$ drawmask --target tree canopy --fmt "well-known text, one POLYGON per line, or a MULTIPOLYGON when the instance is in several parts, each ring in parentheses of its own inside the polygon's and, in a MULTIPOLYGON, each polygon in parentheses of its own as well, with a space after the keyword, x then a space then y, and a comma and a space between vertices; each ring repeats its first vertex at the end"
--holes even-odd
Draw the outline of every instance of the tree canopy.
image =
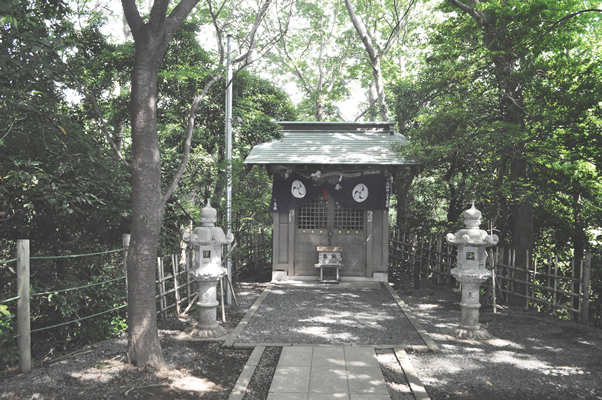
POLYGON ((600 225, 598 204, 600 199, 598 146, 600 139, 599 116, 600 106, 599 99, 601 66, 599 49, 593 43, 599 43, 599 10, 589 10, 585 1, 548 2, 544 1, 512 2, 478 2, 469 6, 452 0, 441 4, 440 10, 450 15, 443 22, 432 27, 429 36, 430 47, 419 75, 396 86, 398 123, 411 139, 410 156, 423 162, 423 170, 414 188, 416 212, 430 210, 427 220, 454 223, 473 198, 477 200, 491 220, 491 228, 496 229, 507 242, 528 243, 532 240, 522 235, 531 228, 537 244, 554 242, 560 248, 570 243, 581 256, 585 245, 600 225))

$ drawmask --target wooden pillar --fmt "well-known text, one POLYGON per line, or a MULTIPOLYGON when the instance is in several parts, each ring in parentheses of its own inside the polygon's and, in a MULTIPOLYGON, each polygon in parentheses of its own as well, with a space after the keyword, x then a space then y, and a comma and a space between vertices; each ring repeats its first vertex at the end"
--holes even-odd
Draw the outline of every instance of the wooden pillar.
POLYGON ((580 316, 580 322, 584 324, 588 324, 589 308, 589 294, 591 274, 591 265, 592 253, 588 251, 585 255, 585 259, 583 271, 583 287, 582 310, 580 316))
POLYGON ((19 361, 19 367, 22 372, 30 372, 32 367, 31 356, 30 302, 30 244, 29 240, 25 239, 17 241, 17 293, 19 297, 17 301, 18 314, 17 318, 19 338, 18 339, 19 361))

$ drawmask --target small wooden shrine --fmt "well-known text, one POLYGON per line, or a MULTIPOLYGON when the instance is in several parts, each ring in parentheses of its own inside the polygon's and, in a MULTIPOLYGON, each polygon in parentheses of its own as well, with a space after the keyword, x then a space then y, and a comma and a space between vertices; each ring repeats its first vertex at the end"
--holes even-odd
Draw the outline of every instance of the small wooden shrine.
POLYGON ((247 165, 265 165, 273 179, 271 210, 274 216, 273 235, 273 280, 314 280, 322 278, 323 269, 320 265, 318 247, 328 246, 340 248, 340 267, 336 268, 336 280, 367 280, 386 281, 388 276, 389 202, 393 177, 398 168, 418 163, 400 157, 399 149, 409 143, 404 136, 394 131, 394 122, 345 123, 319 122, 278 122, 282 127, 283 138, 255 146, 245 161, 247 165))

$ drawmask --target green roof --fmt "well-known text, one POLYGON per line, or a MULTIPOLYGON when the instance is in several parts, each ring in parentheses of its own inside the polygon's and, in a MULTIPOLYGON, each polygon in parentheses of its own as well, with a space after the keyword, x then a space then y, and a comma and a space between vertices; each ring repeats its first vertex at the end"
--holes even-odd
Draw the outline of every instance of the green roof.
POLYGON ((409 144, 408 140, 402 135, 393 130, 394 124, 390 122, 353 123, 345 122, 278 122, 282 127, 283 138, 256 145, 243 163, 248 164, 299 164, 374 165, 414 165, 418 162, 405 159, 392 148, 409 144))

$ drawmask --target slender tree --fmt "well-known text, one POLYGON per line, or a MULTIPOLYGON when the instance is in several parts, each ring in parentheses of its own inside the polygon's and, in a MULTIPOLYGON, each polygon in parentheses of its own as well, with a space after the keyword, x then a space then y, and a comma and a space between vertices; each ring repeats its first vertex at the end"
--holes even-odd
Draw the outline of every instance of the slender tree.
MULTIPOLYGON (((157 130, 157 82, 159 70, 167 46, 176 31, 196 5, 199 0, 181 0, 169 14, 169 0, 156 0, 153 4, 148 21, 144 21, 137 8, 135 0, 122 0, 123 10, 135 42, 135 58, 132 74, 130 111, 131 115, 132 159, 129 165, 132 176, 132 222, 131 241, 127 260, 128 272, 128 357, 130 362, 141 366, 146 365, 158 368, 165 367, 157 330, 155 295, 155 259, 165 204, 178 183, 189 154, 190 146, 191 126, 188 133, 180 169, 165 192, 162 192, 160 153, 157 130)), ((189 118, 194 119, 196 105, 194 103, 189 118)))
POLYGON ((408 22, 408 14, 414 5, 415 1, 411 0, 404 11, 403 6, 396 2, 375 6, 371 4, 365 7, 363 16, 365 20, 359 15, 350 0, 345 0, 345 5, 352 23, 365 48, 369 65, 372 72, 373 80, 370 85, 369 100, 377 102, 381 121, 389 121, 389 108, 387 104, 385 90, 385 80, 383 76, 383 60, 391 51, 394 45, 398 44, 397 40, 404 27, 408 22))

